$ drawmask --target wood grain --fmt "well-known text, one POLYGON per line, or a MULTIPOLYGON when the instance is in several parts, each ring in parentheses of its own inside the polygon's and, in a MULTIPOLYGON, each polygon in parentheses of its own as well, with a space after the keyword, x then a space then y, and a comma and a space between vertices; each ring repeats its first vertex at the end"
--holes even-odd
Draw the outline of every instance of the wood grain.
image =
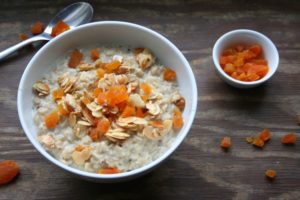
MULTIPOLYGON (((176 152, 156 170, 145 176, 130 182, 115 184, 100 184, 83 181, 74 177, 46 161, 32 146, 24 134, 18 119, 16 104, 16 95, 19 81, 26 65, 42 44, 37 44, 33 47, 28 47, 22 50, 15 56, 0 63, 0 159, 16 159, 22 168, 20 176, 11 184, 0 187, 0 199, 169 199, 286 199, 295 200, 300 199, 300 141, 294 146, 281 146, 280 141, 281 136, 288 132, 300 133, 296 118, 300 113, 300 2, 295 0, 261 1, 206 0, 200 1, 162 0, 98 1, 90 1, 94 8, 95 13, 93 21, 110 20, 119 20, 133 22, 152 28, 169 38, 184 54, 191 64, 196 77, 199 91, 197 116, 188 137, 176 152), (212 47, 219 36, 226 32, 238 28, 248 28, 262 32, 275 42, 280 54, 280 65, 278 71, 271 80, 262 86, 251 90, 239 90, 226 85, 215 72, 211 57, 212 47), (256 149, 245 142, 245 137, 255 134, 266 127, 271 129, 272 139, 263 150, 256 149), (229 152, 223 152, 219 147, 220 140, 224 135, 232 137, 233 146, 229 152), (273 183, 265 179, 264 172, 270 168, 275 169, 279 175, 273 183)), ((72 1, 39 1, 12 0, 0 2, 0 50, 18 42, 18 33, 22 32, 29 33, 29 26, 37 20, 47 23, 53 15, 72 1)))

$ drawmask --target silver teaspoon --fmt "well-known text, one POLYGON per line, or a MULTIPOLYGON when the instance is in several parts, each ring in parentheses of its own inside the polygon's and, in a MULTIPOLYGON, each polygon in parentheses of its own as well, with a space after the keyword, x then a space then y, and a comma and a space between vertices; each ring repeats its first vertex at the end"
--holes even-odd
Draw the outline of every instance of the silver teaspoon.
POLYGON ((50 22, 43 32, 43 33, 40 34, 32 37, 4 50, 4 51, 0 52, 0 60, 1 60, 12 53, 21 48, 33 42, 42 40, 47 41, 52 39, 53 38, 51 35, 52 29, 56 24, 57 22, 61 20, 68 24, 70 28, 71 29, 82 24, 84 24, 88 22, 92 19, 93 14, 93 10, 92 6, 88 3, 84 2, 79 2, 70 5, 66 7, 57 14, 50 22))

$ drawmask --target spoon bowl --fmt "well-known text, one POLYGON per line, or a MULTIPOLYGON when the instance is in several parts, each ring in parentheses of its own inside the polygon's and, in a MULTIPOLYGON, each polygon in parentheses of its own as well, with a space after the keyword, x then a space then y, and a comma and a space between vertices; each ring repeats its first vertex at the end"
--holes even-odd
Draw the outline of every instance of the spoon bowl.
POLYGON ((92 18, 93 14, 93 10, 92 6, 88 3, 84 2, 79 2, 70 5, 66 7, 57 14, 50 22, 42 33, 38 35, 32 37, 13 46, 1 52, 0 53, 0 61, 9 55, 21 48, 33 42, 42 40, 47 41, 52 39, 53 37, 51 35, 52 29, 56 24, 57 22, 61 20, 68 24, 70 27, 70 29, 89 22, 92 18))

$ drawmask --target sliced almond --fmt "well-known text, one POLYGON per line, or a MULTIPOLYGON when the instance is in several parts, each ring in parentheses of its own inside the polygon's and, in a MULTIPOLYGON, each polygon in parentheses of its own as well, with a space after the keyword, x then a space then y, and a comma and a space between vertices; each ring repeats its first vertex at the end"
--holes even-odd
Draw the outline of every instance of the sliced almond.
POLYGON ((155 59, 155 58, 152 54, 148 49, 144 49, 143 52, 140 53, 136 55, 136 60, 142 69, 145 69, 149 67, 154 63, 155 59))
POLYGON ((145 103, 142 99, 140 95, 135 93, 136 94, 131 94, 128 99, 128 102, 137 107, 143 108, 145 107, 145 103))
POLYGON ((94 120, 94 118, 89 109, 85 107, 85 108, 82 109, 82 113, 86 120, 91 124, 93 124, 94 120))
POLYGON ((75 113, 73 112, 72 111, 69 115, 69 116, 68 120, 71 127, 74 127, 76 125, 77 121, 77 117, 75 113))
POLYGON ((146 106, 147 110, 148 108, 148 113, 155 116, 156 115, 160 114, 161 110, 158 104, 154 104, 150 102, 151 103, 147 103, 146 106))
POLYGON ((128 134, 122 131, 122 129, 112 129, 114 130, 109 130, 105 135, 108 139, 112 139, 110 138, 114 139, 111 141, 115 142, 117 140, 124 140, 130 137, 130 134, 128 134))
POLYGON ((76 149, 73 151, 72 156, 71 156, 73 160, 77 165, 81 165, 85 163, 85 161, 86 161, 91 157, 92 153, 92 147, 88 146, 84 146, 83 149, 81 148, 76 150, 76 149))
POLYGON ((144 126, 148 124, 148 123, 145 119, 137 117, 128 117, 126 118, 119 118, 116 123, 121 127, 128 128, 133 128, 138 126, 139 125, 144 126))
POLYGON ((33 89, 37 92, 38 96, 46 96, 50 93, 50 89, 48 85, 40 80, 39 80, 33 85, 33 89))
POLYGON ((83 120, 79 120, 77 123, 80 125, 85 126, 92 126, 92 124, 88 122, 83 120))
POLYGON ((95 69, 95 65, 86 63, 83 63, 79 65, 78 68, 80 71, 88 71, 94 69, 95 69))
POLYGON ((74 89, 75 82, 77 81, 77 78, 72 76, 67 76, 69 75, 65 74, 64 75, 58 78, 58 84, 59 84, 62 89, 63 87, 64 93, 69 93, 73 91, 74 89))

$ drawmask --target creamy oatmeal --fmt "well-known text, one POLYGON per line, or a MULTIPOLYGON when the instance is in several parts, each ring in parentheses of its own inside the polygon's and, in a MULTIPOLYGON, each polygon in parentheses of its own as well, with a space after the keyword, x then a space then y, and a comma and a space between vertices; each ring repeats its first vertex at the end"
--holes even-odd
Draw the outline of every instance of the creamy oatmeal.
POLYGON ((37 81, 33 86, 36 95, 34 99, 33 115, 38 131, 38 139, 45 149, 60 161, 68 165, 85 171, 105 174, 125 172, 141 167, 156 159, 169 148, 183 124, 182 113, 186 102, 179 92, 176 80, 176 73, 165 66, 161 65, 150 50, 141 48, 134 49, 122 47, 102 47, 94 49, 76 49, 68 53, 64 59, 58 60, 55 68, 42 79, 37 81))

